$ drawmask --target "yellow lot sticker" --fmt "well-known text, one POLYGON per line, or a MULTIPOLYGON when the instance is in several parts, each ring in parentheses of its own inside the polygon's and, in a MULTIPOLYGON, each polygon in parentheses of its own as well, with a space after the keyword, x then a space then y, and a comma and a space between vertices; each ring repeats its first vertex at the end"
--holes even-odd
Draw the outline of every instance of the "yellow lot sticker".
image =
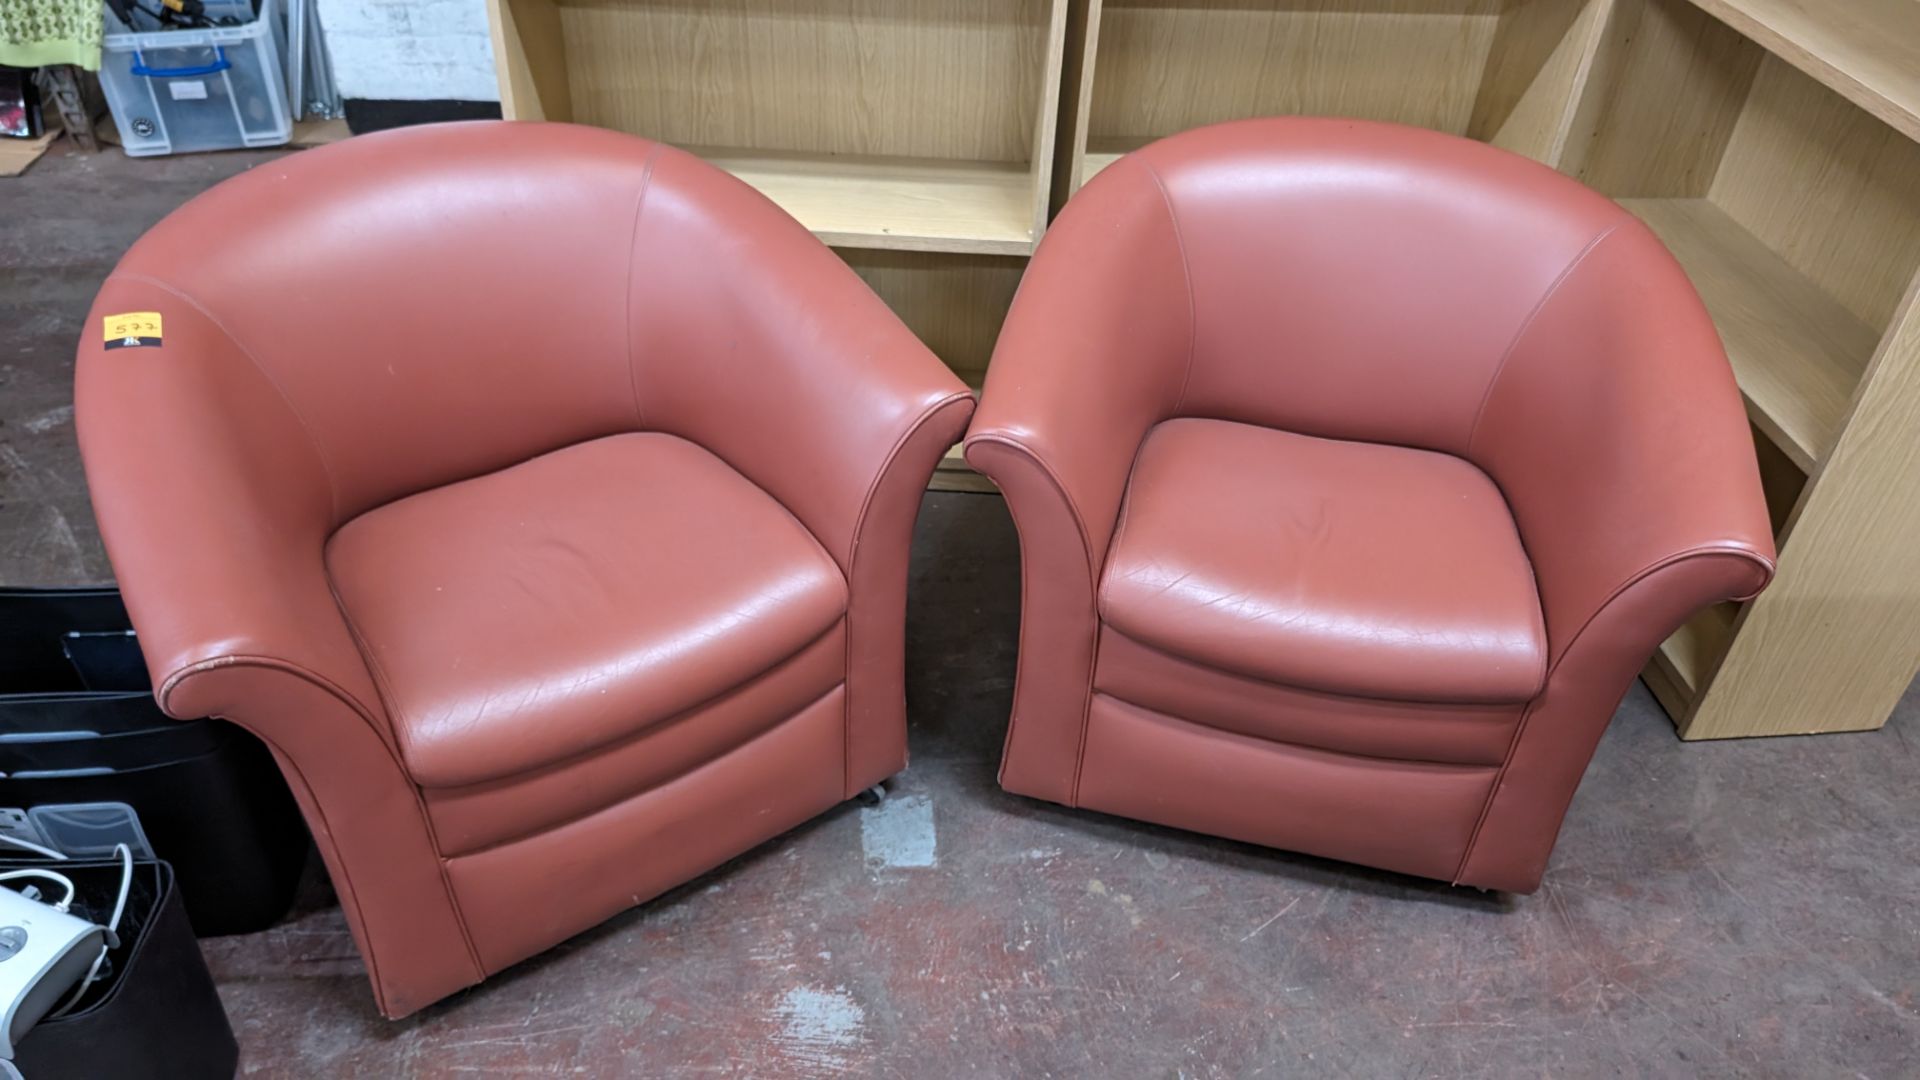
POLYGON ((163 339, 163 326, 162 315, 157 312, 135 312, 107 316, 104 320, 104 343, 107 350, 137 347, 161 347, 163 339))

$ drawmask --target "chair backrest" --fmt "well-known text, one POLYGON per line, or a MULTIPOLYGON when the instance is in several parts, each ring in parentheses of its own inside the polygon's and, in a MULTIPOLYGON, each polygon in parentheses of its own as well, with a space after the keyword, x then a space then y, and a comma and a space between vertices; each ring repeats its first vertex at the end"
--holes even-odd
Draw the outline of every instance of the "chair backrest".
MULTIPOLYGON (((1235 420, 1328 437, 1400 444, 1463 454, 1496 371, 1536 311, 1581 256, 1625 216, 1616 204, 1548 168, 1492 147, 1419 129, 1333 119, 1290 119, 1216 125, 1159 141, 1137 155, 1157 174, 1177 228, 1191 294, 1194 348, 1178 413, 1235 420)), ((1656 242, 1648 254, 1665 259, 1656 242)))
POLYGON ((682 154, 630 136, 572 125, 481 123, 442 125, 366 136, 265 164, 196 198, 150 231, 122 260, 115 278, 161 288, 211 320, 277 388, 331 480, 335 524, 393 498, 484 473, 571 443, 637 427, 635 382, 630 362, 629 296, 639 260, 658 272, 672 252, 635 250, 636 217, 648 183, 678 183, 678 202, 699 202, 702 184, 738 185, 718 170, 682 161, 665 181, 653 177, 656 157, 682 154))

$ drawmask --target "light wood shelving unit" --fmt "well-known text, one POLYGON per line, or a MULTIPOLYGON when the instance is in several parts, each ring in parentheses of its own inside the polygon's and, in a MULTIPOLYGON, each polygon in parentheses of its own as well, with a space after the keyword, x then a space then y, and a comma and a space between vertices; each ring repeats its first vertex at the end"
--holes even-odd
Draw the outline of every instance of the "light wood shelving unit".
MULTIPOLYGON (((1068 0, 488 0, 503 113, 509 119, 570 121, 622 130, 683 147, 752 184, 832 246, 950 366, 977 388, 1024 265, 1047 224, 1068 0)), ((935 488, 977 489, 987 484, 955 453, 942 462, 935 488)))
POLYGON ((1122 154, 1149 141, 1206 123, 1268 115, 1332 115, 1406 123, 1473 137, 1544 160, 1558 154, 1604 11, 1576 0, 1155 0, 1079 0, 1072 19, 1080 54, 1070 50, 1071 102, 1061 146, 1061 169, 1069 194, 1122 154))
POLYGON ((1617 199, 1665 239, 1692 277, 1719 328, 1748 408, 1780 547, 1780 574, 1758 601, 1706 611, 1664 644, 1644 675, 1686 739, 1877 729, 1920 669, 1920 0, 1075 0, 1070 11, 1061 135, 1057 143, 1055 206, 1121 154, 1154 139, 1205 123, 1265 115, 1334 115, 1404 122, 1481 139, 1547 163, 1617 199))
MULTIPOLYGON (((968 384, 980 386, 1000 323, 1049 212, 1125 151, 1201 123, 1262 115, 1312 114, 1395 120, 1477 138, 1548 163, 1618 199, 1660 234, 1690 273, 1719 327, 1747 403, 1781 552, 1779 579, 1756 602, 1707 611, 1664 644, 1645 676, 1687 739, 1878 728, 1920 667, 1920 169, 1920 0, 489 0, 505 115, 596 124, 680 144, 754 185, 824 238, 968 384)), ((984 488, 955 453, 936 475, 935 488, 984 488)))

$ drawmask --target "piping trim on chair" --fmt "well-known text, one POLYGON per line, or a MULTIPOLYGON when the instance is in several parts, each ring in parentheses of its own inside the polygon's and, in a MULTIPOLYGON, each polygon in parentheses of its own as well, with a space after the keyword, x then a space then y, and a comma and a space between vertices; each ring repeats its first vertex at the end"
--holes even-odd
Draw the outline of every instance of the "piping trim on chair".
POLYGON ((632 393, 636 429, 645 430, 637 374, 634 361, 633 334, 633 299, 637 257, 638 234, 656 160, 659 155, 661 144, 655 143, 644 161, 642 174, 635 196, 632 225, 629 236, 629 256, 623 300, 623 324, 622 329, 629 386, 632 393))
POLYGON ((123 279, 140 282, 169 293, 190 306, 207 319, 269 384, 296 419, 327 481, 329 501, 328 521, 335 522, 339 517, 339 492, 333 469, 315 434, 311 424, 279 381, 258 360, 253 350, 238 339, 218 316, 196 298, 174 285, 141 272, 116 270, 107 280, 123 279))
POLYGON ((1171 414, 1178 417, 1183 409, 1194 368, 1197 349, 1197 302, 1195 295, 1190 260, 1182 229, 1170 195, 1161 176, 1151 163, 1136 155, 1128 155, 1128 160, 1135 160, 1147 171, 1161 197, 1166 209, 1180 259, 1183 278, 1186 288, 1188 303, 1189 347, 1180 390, 1171 414))
POLYGON ((1622 226, 1627 218, 1615 222, 1591 238, 1556 277, 1519 325, 1494 366, 1473 417, 1462 453, 1462 457, 1469 456, 1485 411, 1512 355, 1531 327, 1563 286, 1596 248, 1622 226))
POLYGON ((856 652, 854 607, 858 600, 855 591, 858 579, 857 564, 862 538, 873 502, 905 449, 928 424, 947 409, 964 402, 970 406, 975 400, 970 389, 953 393, 922 409, 893 444, 865 492, 850 535, 845 574, 848 587, 847 626, 844 662, 846 695, 843 720, 843 766, 842 787, 845 799, 853 797, 853 746, 854 698, 853 659, 856 652))
MULTIPOLYGON (((1094 674, 1097 659, 1100 622, 1098 614, 1098 576, 1093 566, 1090 541, 1082 514, 1059 478, 1040 456, 1018 441, 999 434, 983 434, 968 438, 967 446, 993 444, 1027 460, 1050 484, 1073 520, 1082 541, 1083 561, 1087 569, 1089 605, 1092 609, 1088 667, 1081 709, 1079 742, 1076 748, 1073 776, 1070 782, 1069 805, 1077 805, 1080 768, 1089 723, 1094 674)), ((1029 621, 1024 613, 1030 610, 1031 561, 1028 557, 1028 532, 1019 526, 1019 515, 1011 499, 1007 501, 1008 509, 1014 520, 1022 551, 1022 614, 1017 647, 1022 653, 1026 650, 1029 621)), ((997 779, 1004 778, 1007 748, 1011 746, 1015 729, 1020 719, 1020 683, 1025 670, 1016 668, 1013 709, 1004 741, 997 779)))
POLYGON ((1755 564, 1765 577, 1771 577, 1776 565, 1746 549, 1727 545, 1700 545, 1660 559, 1631 575, 1599 604, 1570 638, 1567 645, 1554 660, 1540 694, 1531 702, 1517 724, 1504 760, 1497 771, 1459 864, 1452 877, 1452 885, 1460 885, 1512 761, 1540 701, 1550 692, 1553 677, 1587 631, 1616 601, 1641 582, 1665 569, 1696 558, 1730 556, 1755 564))
MULTIPOLYGON (((164 711, 174 688, 191 676, 226 667, 245 666, 277 671, 297 677, 332 696, 360 716, 378 736, 379 726, 356 696, 305 666, 271 656, 224 655, 179 668, 165 678, 158 696, 164 711)), ((440 846, 418 786, 409 781, 407 785, 435 854, 438 874, 475 974, 470 986, 484 980, 486 970, 475 948, 448 873, 445 859, 439 856, 440 846)), ((292 765, 331 839, 332 833, 322 803, 291 756, 281 751, 276 743, 248 725, 241 724, 274 749, 278 761, 292 765)), ((358 925, 366 926, 357 892, 344 860, 337 860, 358 925)), ((369 940, 364 959, 372 975, 377 999, 385 1013, 385 993, 378 975, 376 951, 369 940)), ((403 779, 407 775, 393 748, 384 738, 380 740, 403 779)))

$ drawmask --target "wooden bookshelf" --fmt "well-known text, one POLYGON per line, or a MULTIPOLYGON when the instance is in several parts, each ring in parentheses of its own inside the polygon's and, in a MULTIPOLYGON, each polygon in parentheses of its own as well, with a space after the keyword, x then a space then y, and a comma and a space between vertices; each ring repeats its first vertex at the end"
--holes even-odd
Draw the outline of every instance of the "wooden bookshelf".
POLYGON ((967 253, 1026 254, 1033 250, 1035 226, 1031 175, 1019 163, 953 162, 898 158, 869 158, 774 152, 749 152, 697 147, 691 150, 763 192, 826 242, 839 247, 967 253))
POLYGON ((1554 166, 1619 200, 1659 234, 1689 273, 1719 328, 1748 408, 1781 554, 1777 581, 1754 602, 1705 611, 1661 646, 1645 675, 1686 739, 1879 728, 1920 667, 1920 309, 1920 9, 1917 0, 1077 0, 1071 12, 1055 206, 1121 155, 1151 140, 1206 123, 1264 115, 1335 115, 1409 123, 1489 141, 1554 166))
POLYGON ((1719 328, 1754 423, 1802 469, 1810 470, 1831 451, 1845 421, 1854 389, 1880 335, 1824 292, 1707 199, 1624 199, 1623 204, 1647 222, 1675 254, 1695 284, 1719 328))
MULTIPOLYGON (((886 250, 842 250, 842 257, 882 296, 915 334, 950 365, 965 383, 977 391, 984 383, 988 362, 1002 322, 1025 269, 1025 257, 962 254, 938 255, 886 250)), ((956 445, 945 455, 932 480, 934 490, 979 492, 996 490, 988 480, 968 466, 956 445)))
POLYGON ((1682 714, 1710 679, 1712 670, 1724 654, 1738 610, 1734 604, 1720 604, 1700 613, 1662 644, 1649 666, 1644 679, 1670 714, 1682 714))
POLYGON ((816 0, 489 0, 504 115, 512 119, 564 120, 627 131, 689 148, 753 184, 836 246, 951 252, 1029 253, 1044 228, 1066 0, 907 0, 839 5, 816 0))
POLYGON ((1699 6, 1747 38, 1827 86, 1910 139, 1920 140, 1920 15, 1916 15, 1914 0, 1696 0, 1699 6))
POLYGON ((1067 67, 1076 75, 1062 133, 1062 175, 1068 195, 1126 151, 1159 137, 1207 123, 1269 115, 1334 115, 1401 122, 1467 135, 1543 159, 1557 152, 1603 11, 1580 0, 1142 0, 1084 0, 1073 22, 1085 55, 1067 67))
MULTIPOLYGON (((751 184, 834 247, 945 361, 977 387, 1024 263, 1048 223, 1068 0, 488 0, 503 113, 509 119, 569 121, 625 131, 684 147, 751 184)), ((935 487, 978 488, 979 480, 956 458, 936 474, 935 487)))
MULTIPOLYGON (((1662 647, 1645 674, 1687 739, 1880 727, 1920 661, 1920 225, 1920 3, 1915 0, 860 0, 489 0, 505 115, 598 124, 684 145, 761 189, 823 238, 971 385, 979 386, 1009 300, 1049 214, 1098 171, 1145 142, 1206 123, 1262 115, 1315 114, 1393 120, 1477 138, 1548 163, 1619 200, 1662 236, 1688 271, 1720 329, 1752 421, 1781 551, 1779 578, 1756 602, 1703 613, 1662 647)), ((951 454, 934 486, 976 489, 982 484, 951 454)))

